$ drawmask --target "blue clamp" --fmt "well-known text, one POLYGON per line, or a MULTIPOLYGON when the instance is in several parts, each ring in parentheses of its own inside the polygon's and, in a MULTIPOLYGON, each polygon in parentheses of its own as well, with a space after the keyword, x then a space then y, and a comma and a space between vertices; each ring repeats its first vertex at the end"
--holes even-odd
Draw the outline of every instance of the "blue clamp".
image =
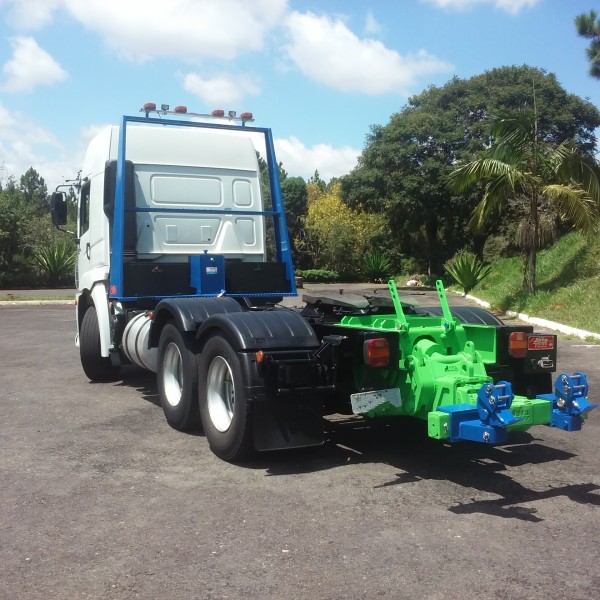
POLYGON ((554 395, 542 395, 546 398, 552 400, 552 412, 550 425, 568 431, 579 431, 582 427, 584 414, 590 411, 599 405, 590 403, 587 399, 588 389, 588 382, 585 374, 581 372, 576 372, 572 375, 560 374, 555 381, 554 391, 554 395))
POLYGON ((505 381, 500 381, 495 385, 491 383, 484 384, 477 392, 477 408, 480 420, 485 424, 494 427, 505 427, 521 420, 523 417, 515 417, 509 409, 512 404, 514 397, 511 384, 505 381))

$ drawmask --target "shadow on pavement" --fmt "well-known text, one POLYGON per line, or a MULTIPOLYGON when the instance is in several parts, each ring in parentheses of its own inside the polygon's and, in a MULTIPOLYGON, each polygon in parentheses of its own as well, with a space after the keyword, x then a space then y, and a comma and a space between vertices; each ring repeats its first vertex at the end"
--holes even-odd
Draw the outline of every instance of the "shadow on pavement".
POLYGON ((381 488, 430 480, 448 481, 465 488, 499 496, 490 500, 474 500, 447 507, 449 511, 458 514, 480 513, 532 522, 544 521, 536 514, 536 509, 520 505, 531 502, 559 496, 564 496, 577 503, 600 506, 600 495, 595 493, 600 487, 592 483, 566 485, 539 491, 529 488, 513 478, 510 473, 511 468, 574 459, 575 454, 541 444, 529 433, 520 432, 513 435, 511 444, 498 447, 466 443, 453 445, 430 439, 419 423, 403 422, 368 425, 351 417, 330 423, 325 446, 318 448, 261 455, 246 465, 255 468, 264 468, 269 476, 297 474, 336 468, 355 463, 385 463, 401 470, 394 479, 374 487, 381 488))
MULTIPOLYGON (((450 444, 430 439, 427 435, 425 423, 401 419, 368 423, 359 417, 336 415, 326 420, 325 443, 321 447, 263 453, 238 464, 241 468, 261 469, 268 476, 290 475, 317 472, 354 464, 377 463, 388 464, 400 470, 394 479, 376 485, 374 489, 416 483, 425 480, 449 481, 464 488, 498 496, 497 498, 459 503, 448 507, 449 511, 456 514, 480 513, 532 522, 544 521, 535 514, 537 509, 521 505, 534 501, 563 496, 577 503, 600 506, 600 495, 595 493, 600 487, 594 483, 572 484, 539 491, 529 488, 512 477, 510 473, 511 468, 575 459, 576 454, 543 445, 527 432, 513 432, 509 445, 489 446, 474 443, 450 444)), ((134 366, 123 368, 122 379, 114 385, 135 387, 146 401, 160 408, 156 379, 153 375, 134 366)), ((200 429, 188 433, 203 436, 200 429)))

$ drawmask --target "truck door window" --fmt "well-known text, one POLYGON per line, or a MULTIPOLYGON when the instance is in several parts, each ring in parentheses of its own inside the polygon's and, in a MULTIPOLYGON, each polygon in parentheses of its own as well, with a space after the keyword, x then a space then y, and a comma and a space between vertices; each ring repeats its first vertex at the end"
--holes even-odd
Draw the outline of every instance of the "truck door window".
POLYGON ((79 237, 86 233, 89 228, 89 208, 90 188, 90 184, 89 182, 83 186, 81 192, 79 212, 79 237))

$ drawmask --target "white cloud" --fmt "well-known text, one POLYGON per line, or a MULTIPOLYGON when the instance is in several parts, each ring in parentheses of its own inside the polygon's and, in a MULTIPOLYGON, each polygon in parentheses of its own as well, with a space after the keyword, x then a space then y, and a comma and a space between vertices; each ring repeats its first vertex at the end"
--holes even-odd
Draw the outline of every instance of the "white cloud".
POLYGON ((4 167, 1 175, 5 178, 12 175, 18 180, 31 166, 44 178, 49 190, 53 190, 65 177, 70 178, 77 173, 76 160, 70 160, 65 157, 65 149, 51 132, 45 129, 21 114, 10 111, 0 103, 0 164, 4 167))
POLYGON ((542 0, 421 0, 424 2, 432 4, 442 8, 446 8, 456 10, 465 10, 479 4, 490 4, 511 14, 516 14, 526 8, 530 8, 538 4, 542 0))
POLYGON ((70 14, 86 27, 102 36, 106 44, 119 54, 129 59, 142 62, 158 56, 171 56, 188 62, 206 57, 230 60, 245 51, 256 51, 262 48, 264 35, 282 20, 287 11, 288 0, 180 0, 129 0, 122 2, 99 0, 61 0, 70 14))
POLYGON ((57 9, 63 9, 90 31, 98 33, 109 47, 122 56, 135 61, 143 61, 162 56, 176 57, 182 60, 194 60, 205 57, 231 59, 243 52, 261 50, 266 33, 281 22, 288 10, 288 0, 168 0, 127 0, 123 2, 100 0, 0 0, 0 6, 10 6, 9 19, 13 26, 22 29, 38 28, 48 23, 57 9))
POLYGON ((11 40, 13 51, 13 57, 4 63, 3 68, 6 79, 2 87, 5 91, 14 92, 28 92, 39 86, 55 84, 65 80, 69 75, 45 50, 41 49, 32 37, 19 37, 11 40))
POLYGON ((312 13, 304 13, 292 12, 287 21, 290 40, 286 48, 289 57, 305 75, 323 84, 343 92, 359 92, 372 95, 392 92, 407 95, 419 77, 439 72, 451 71, 451 65, 421 50, 414 54, 403 56, 397 52, 386 48, 380 41, 369 39, 360 39, 340 20, 334 20, 326 16, 318 16, 312 13))
POLYGON ((318 169, 320 175, 325 181, 348 174, 356 165, 360 150, 348 146, 336 147, 326 144, 318 144, 312 147, 306 147, 298 138, 293 137, 275 139, 274 143, 278 161, 282 162, 283 167, 290 176, 300 176, 307 179, 318 169))
POLYGON ((62 0, 0 0, 0 6, 7 4, 10 8, 8 12, 7 21, 15 28, 27 30, 39 29, 47 24, 51 21, 53 12, 62 2, 62 0))
POLYGON ((380 24, 376 19, 371 11, 369 11, 366 16, 365 23, 365 33, 368 35, 372 35, 376 36, 381 34, 382 28, 380 24))
POLYGON ((253 79, 245 75, 233 77, 224 76, 220 76, 212 78, 203 78, 199 75, 195 73, 190 73, 185 75, 183 85, 185 90, 197 96, 205 102, 206 104, 215 108, 236 108, 240 106, 243 99, 247 96, 257 95, 260 93, 260 89, 253 79))

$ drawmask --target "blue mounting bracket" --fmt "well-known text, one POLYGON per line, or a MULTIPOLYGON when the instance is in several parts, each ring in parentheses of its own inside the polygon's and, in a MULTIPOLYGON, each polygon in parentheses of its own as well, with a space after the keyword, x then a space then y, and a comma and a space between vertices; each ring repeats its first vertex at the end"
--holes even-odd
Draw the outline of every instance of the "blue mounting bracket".
POLYGON ((587 400, 588 384, 585 374, 581 372, 576 372, 572 375, 560 374, 556 379, 553 394, 541 394, 536 397, 552 402, 551 421, 548 425, 567 431, 579 431, 582 427, 585 414, 598 406, 598 404, 592 404, 587 400))
POLYGON ((483 384, 477 394, 477 405, 465 404, 460 404, 445 406, 438 406, 437 410, 450 414, 449 424, 449 442, 464 441, 473 441, 494 444, 500 444, 505 442, 507 437, 507 426, 522 420, 521 416, 516 418, 509 409, 514 397, 510 383, 502 381, 494 385, 490 383, 483 384))
POLYGON ((436 410, 450 414, 449 425, 449 442, 468 441, 473 441, 493 444, 504 443, 506 439, 507 432, 505 427, 495 427, 487 425, 480 420, 478 410, 473 405, 467 404, 456 404, 458 405, 439 406, 436 410))

